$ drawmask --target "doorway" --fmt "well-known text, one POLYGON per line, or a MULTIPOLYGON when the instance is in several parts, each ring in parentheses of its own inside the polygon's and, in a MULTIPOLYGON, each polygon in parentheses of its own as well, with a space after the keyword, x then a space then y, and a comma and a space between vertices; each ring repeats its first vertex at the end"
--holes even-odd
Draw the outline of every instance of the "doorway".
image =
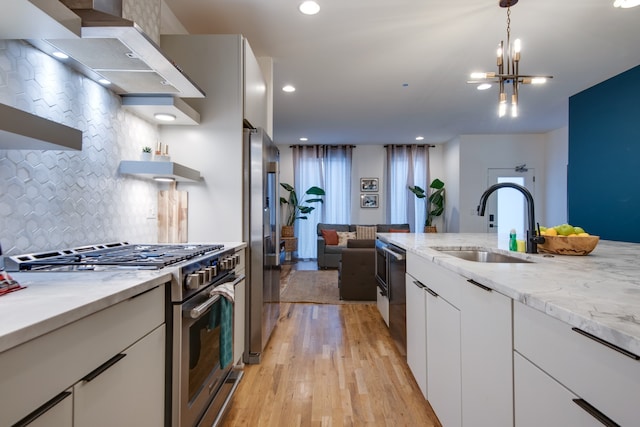
MULTIPOLYGON (((486 231, 490 233, 495 233, 508 236, 511 229, 516 229, 516 234, 518 239, 524 239, 526 234, 527 220, 527 208, 525 199, 519 191, 509 188, 502 188, 494 193, 489 199, 487 205, 487 210, 485 214, 486 222, 486 231)), ((515 183, 524 186, 535 197, 535 170, 522 165, 515 168, 508 169, 502 168, 489 168, 487 172, 488 181, 486 186, 490 186, 497 183, 508 182, 515 183)))

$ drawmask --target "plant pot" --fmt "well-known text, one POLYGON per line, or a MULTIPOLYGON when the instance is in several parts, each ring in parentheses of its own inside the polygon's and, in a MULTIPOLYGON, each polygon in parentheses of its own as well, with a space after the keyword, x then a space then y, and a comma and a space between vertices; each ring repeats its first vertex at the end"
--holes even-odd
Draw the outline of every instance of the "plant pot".
POLYGON ((291 226, 283 225, 281 229, 281 237, 294 237, 294 226, 291 226))
POLYGON ((140 160, 143 161, 151 161, 152 159, 152 153, 148 152, 142 152, 140 155, 140 160))
POLYGON ((285 237, 287 238, 283 238, 284 242, 284 247, 286 252, 293 252, 297 250, 297 247, 298 239, 294 237, 285 237))
POLYGON ((425 226, 424 228, 424 232, 427 233, 437 233, 437 227, 435 226, 425 226))

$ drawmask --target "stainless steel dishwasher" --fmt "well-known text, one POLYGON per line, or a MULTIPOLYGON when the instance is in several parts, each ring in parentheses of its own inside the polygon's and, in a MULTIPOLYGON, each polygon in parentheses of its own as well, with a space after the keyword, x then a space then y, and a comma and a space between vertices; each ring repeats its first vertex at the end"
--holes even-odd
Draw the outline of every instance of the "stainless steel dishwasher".
POLYGON ((376 257, 376 276, 379 283, 379 287, 386 290, 389 304, 388 310, 389 316, 389 322, 388 322, 390 333, 396 344, 401 354, 406 357, 406 294, 405 283, 406 261, 406 250, 377 238, 376 245, 377 254, 376 257))

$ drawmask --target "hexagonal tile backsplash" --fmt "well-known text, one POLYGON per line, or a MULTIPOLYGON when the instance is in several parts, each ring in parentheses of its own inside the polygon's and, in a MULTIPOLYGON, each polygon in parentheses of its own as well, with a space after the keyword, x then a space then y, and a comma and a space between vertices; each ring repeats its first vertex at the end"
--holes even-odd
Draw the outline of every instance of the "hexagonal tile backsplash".
POLYGON ((151 181, 118 175, 118 166, 121 159, 137 159, 143 145, 155 146, 159 132, 155 126, 122 109, 118 96, 66 67, 23 41, 0 40, 0 102, 84 131, 82 152, 61 151, 0 150, 0 243, 5 254, 17 254, 112 241, 157 242, 157 220, 147 218, 149 211, 156 209, 158 186, 151 181))

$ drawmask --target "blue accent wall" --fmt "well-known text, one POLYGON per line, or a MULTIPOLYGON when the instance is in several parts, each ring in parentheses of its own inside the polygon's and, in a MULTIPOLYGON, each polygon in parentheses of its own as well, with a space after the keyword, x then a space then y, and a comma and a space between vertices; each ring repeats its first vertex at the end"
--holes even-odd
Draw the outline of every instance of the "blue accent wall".
POLYGON ((603 239, 640 243, 640 65, 569 98, 569 157, 567 189, 569 223, 575 226, 581 226, 591 234, 598 235, 603 239))

